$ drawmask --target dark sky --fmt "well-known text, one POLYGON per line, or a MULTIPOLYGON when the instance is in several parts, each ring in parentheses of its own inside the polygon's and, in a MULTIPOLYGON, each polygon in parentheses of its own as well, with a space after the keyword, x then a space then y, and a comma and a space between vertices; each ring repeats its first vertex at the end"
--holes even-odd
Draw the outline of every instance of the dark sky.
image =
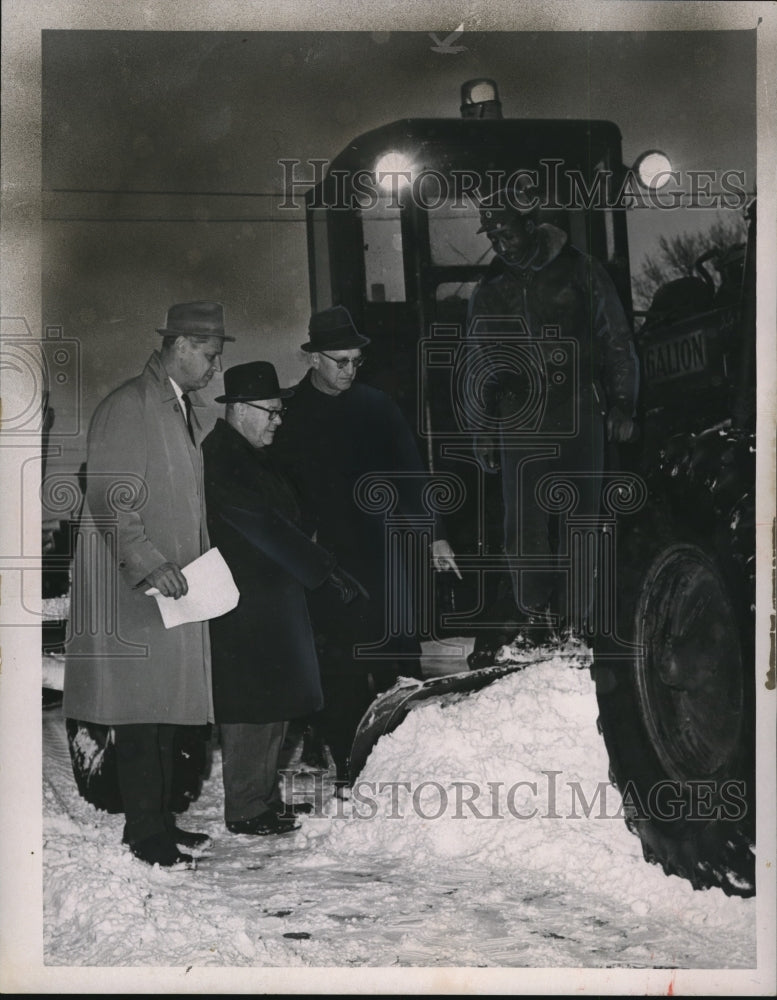
MULTIPOLYGON (((84 418, 108 390, 143 367, 169 303, 195 298, 216 298, 225 303, 228 325, 238 339, 225 356, 227 365, 262 357, 276 363, 282 382, 296 381, 305 369, 298 347, 305 339, 310 308, 304 214, 277 211, 283 176, 278 159, 331 159, 360 133, 405 117, 459 117, 460 83, 479 75, 497 79, 506 117, 611 119, 620 126, 626 163, 648 148, 664 149, 679 170, 743 170, 749 190, 755 182, 756 128, 756 31, 465 33, 450 44, 462 50, 438 52, 429 33, 47 31, 43 32, 43 321, 80 340, 84 367, 82 385, 84 418)), ((655 244, 656 235, 709 226, 711 212, 631 212, 629 224, 633 263, 655 244)), ((61 464, 77 469, 84 447, 83 435, 67 442, 61 464)), ((210 398, 220 392, 219 378, 207 390, 210 398)))
POLYGON ((617 32, 465 33, 454 44, 464 49, 451 55, 435 52, 427 33, 294 33, 44 32, 44 188, 106 188, 110 189, 263 192, 279 188, 278 157, 331 157, 356 134, 401 117, 458 116, 460 83, 481 74, 498 80, 505 116, 608 118, 621 125, 626 161, 644 149, 659 146, 683 169, 739 168, 752 177, 755 165, 755 32, 617 32))

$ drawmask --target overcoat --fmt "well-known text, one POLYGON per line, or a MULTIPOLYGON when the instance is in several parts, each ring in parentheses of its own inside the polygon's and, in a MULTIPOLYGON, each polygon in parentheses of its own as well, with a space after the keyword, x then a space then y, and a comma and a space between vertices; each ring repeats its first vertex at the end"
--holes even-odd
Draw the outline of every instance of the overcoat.
MULTIPOLYGON (((326 590, 310 594, 309 604, 321 653, 346 662, 355 644, 379 648, 378 657, 416 658, 422 649, 414 626, 416 609, 408 600, 410 567, 403 546, 397 546, 395 565, 389 574, 386 512, 357 500, 358 481, 367 474, 382 474, 396 491, 395 515, 434 520, 436 537, 444 537, 439 518, 431 516, 422 501, 423 487, 428 478, 411 430, 397 405, 382 391, 358 381, 339 395, 328 395, 314 387, 309 371, 287 402, 287 414, 275 437, 273 452, 301 491, 304 514, 316 528, 316 540, 335 555, 338 564, 354 575, 369 592, 369 600, 359 597, 345 609, 326 590), (392 634, 391 622, 401 619, 392 634)), ((370 669, 371 653, 365 652, 359 658, 364 669, 370 669)))
MULTIPOLYGON (((199 423, 193 408, 195 444, 191 442, 175 391, 164 369, 159 353, 155 350, 142 373, 115 389, 96 409, 88 431, 86 496, 73 569, 71 610, 65 674, 63 711, 67 717, 104 724, 163 723, 198 726, 213 721, 208 623, 198 622, 165 629, 155 598, 146 595, 146 574, 168 561, 184 567, 209 548, 205 512, 199 423)), ((190 395, 195 406, 203 405, 194 393, 190 395)))
POLYGON ((214 707, 216 723, 263 723, 293 719, 319 710, 323 703, 318 663, 306 601, 306 588, 319 589, 335 565, 333 556, 315 543, 298 527, 301 512, 292 486, 272 461, 272 448, 256 448, 226 421, 219 419, 203 443, 209 534, 229 566, 241 596, 237 608, 210 622, 213 662, 214 707))

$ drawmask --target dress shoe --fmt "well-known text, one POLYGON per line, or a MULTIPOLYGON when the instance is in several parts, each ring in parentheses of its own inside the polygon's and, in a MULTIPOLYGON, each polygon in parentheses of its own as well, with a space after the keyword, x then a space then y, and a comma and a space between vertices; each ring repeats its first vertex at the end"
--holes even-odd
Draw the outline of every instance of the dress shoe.
POLYGON ((291 818, 285 818, 280 816, 272 810, 268 811, 250 819, 234 821, 228 821, 226 825, 228 830, 235 834, 264 835, 288 833, 299 828, 300 824, 291 818))
POLYGON ((196 869, 196 862, 192 856, 179 850, 169 834, 163 833, 153 835, 137 842, 129 844, 130 850, 134 856, 148 864, 168 868, 196 869))

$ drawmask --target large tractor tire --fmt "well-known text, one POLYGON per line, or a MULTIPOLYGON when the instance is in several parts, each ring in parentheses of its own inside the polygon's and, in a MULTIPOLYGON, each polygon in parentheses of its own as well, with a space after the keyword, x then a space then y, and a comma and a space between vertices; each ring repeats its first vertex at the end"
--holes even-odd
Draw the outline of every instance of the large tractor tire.
POLYGON ((755 893, 754 838, 755 831, 754 646, 747 587, 737 588, 733 572, 700 545, 681 541, 658 529, 643 531, 643 558, 631 551, 619 567, 617 620, 619 639, 634 643, 634 650, 619 653, 612 641, 600 644, 593 669, 599 707, 599 726, 610 757, 610 776, 622 795, 626 824, 641 840, 645 859, 662 866, 666 874, 686 878, 698 889, 720 887, 727 895, 750 896, 755 893))
MULTIPOLYGON (((116 755, 110 727, 67 718, 66 725, 69 751, 75 782, 82 797, 98 809, 111 813, 123 812, 116 768, 116 755)), ((199 795, 203 779, 209 765, 208 743, 209 726, 182 726, 177 728, 175 766, 172 796, 172 811, 181 814, 199 795)))

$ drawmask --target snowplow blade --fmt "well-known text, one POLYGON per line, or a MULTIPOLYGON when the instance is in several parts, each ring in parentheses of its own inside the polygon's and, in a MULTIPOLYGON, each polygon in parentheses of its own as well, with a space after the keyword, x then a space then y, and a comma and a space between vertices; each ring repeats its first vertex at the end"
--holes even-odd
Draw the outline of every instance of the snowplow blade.
POLYGON ((486 668, 431 678, 424 681, 402 678, 393 687, 376 698, 362 718, 352 744, 349 765, 349 779, 352 786, 360 774, 374 746, 381 737, 395 730, 419 703, 438 698, 454 701, 459 697, 480 689, 508 674, 525 669, 527 662, 510 662, 486 668))

